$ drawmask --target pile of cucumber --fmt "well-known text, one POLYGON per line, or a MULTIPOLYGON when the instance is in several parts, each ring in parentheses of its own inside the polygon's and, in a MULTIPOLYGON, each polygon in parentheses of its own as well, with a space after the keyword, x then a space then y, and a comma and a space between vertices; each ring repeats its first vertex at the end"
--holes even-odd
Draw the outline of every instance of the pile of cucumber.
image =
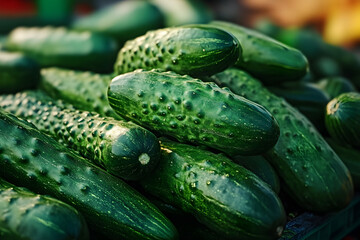
POLYGON ((291 203, 301 211, 325 214, 343 210, 352 200, 354 189, 360 187, 360 93, 352 80, 357 77, 330 76, 314 79, 312 62, 299 50, 261 33, 229 22, 213 21, 210 13, 193 1, 175 0, 173 6, 159 0, 139 1, 122 2, 76 21, 71 27, 50 27, 16 28, 7 36, 0 54, 0 207, 0 239, 57 239, 137 239, 160 240, 186 239, 277 239, 282 236, 289 214, 287 207, 291 203), (189 8, 188 20, 174 14, 174 6, 189 8))

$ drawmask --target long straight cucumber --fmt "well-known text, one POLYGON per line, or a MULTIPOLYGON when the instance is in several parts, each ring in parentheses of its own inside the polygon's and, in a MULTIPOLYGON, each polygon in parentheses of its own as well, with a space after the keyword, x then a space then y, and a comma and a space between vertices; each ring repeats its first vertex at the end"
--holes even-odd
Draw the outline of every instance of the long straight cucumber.
POLYGON ((56 199, 47 196, 36 194, 24 188, 17 187, 0 178, 0 225, 14 235, 10 237, 2 237, 1 240, 12 240, 18 237, 31 240, 41 240, 45 239, 60 240, 66 240, 70 239, 79 240, 84 240, 89 238, 87 226, 83 217, 76 209, 56 199))
POLYGON ((276 239, 281 235, 286 219, 284 210, 281 201, 268 185, 251 172, 239 165, 234 163, 229 158, 196 147, 167 140, 161 139, 162 156, 159 165, 151 176, 141 181, 141 185, 150 193, 164 201, 193 215, 200 222, 219 234, 224 239, 276 239))
POLYGON ((272 113, 278 122, 280 127, 280 138, 274 147, 264 155, 276 169, 278 174, 284 182, 282 186, 297 202, 301 206, 306 209, 312 211, 325 212, 338 210, 346 206, 351 200, 353 196, 353 184, 349 171, 339 158, 314 127, 303 115, 284 100, 276 96, 263 87, 261 83, 243 71, 236 69, 229 69, 216 75, 214 79, 219 85, 229 87, 234 93, 247 98, 264 106, 272 113))
POLYGON ((109 86, 108 95, 110 105, 116 113, 144 127, 175 138, 180 141, 205 145, 232 155, 247 155, 263 153, 275 145, 278 138, 279 130, 277 123, 269 112, 261 106, 244 98, 238 96, 225 89, 222 89, 213 83, 205 83, 200 80, 170 72, 143 71, 139 70, 134 72, 120 75, 114 78, 109 86))
POLYGON ((12 183, 26 187, 35 192, 49 195, 70 204, 83 214, 90 228, 112 239, 177 239, 177 234, 172 224, 146 199, 123 181, 111 175, 99 168, 91 164, 74 152, 68 149, 50 137, 41 133, 31 124, 4 111, 0 109, 0 169, 0 176, 12 183))
POLYGON ((57 105, 55 101, 39 91, 31 91, 14 95, 12 94, 0 96, 0 106, 18 116, 26 119, 31 122, 40 130, 45 133, 53 136, 68 147, 72 148, 97 165, 101 166, 114 175, 130 180, 137 180, 152 171, 159 159, 160 153, 160 148, 159 143, 154 134, 147 130, 130 122, 116 120, 110 117, 104 118, 95 113, 71 109, 66 109, 57 105))

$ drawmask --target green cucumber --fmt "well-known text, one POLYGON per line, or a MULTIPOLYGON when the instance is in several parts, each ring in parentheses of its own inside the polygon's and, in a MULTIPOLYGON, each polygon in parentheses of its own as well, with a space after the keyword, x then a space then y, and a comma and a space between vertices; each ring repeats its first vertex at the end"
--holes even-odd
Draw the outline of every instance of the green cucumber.
POLYGON ((331 138, 327 138, 326 140, 336 153, 341 159, 350 171, 354 184, 356 190, 360 190, 360 151, 355 149, 350 146, 344 146, 335 140, 331 138))
POLYGON ((20 53, 12 53, 8 52, 0 51, 0 93, 14 93, 22 90, 34 88, 36 87, 39 81, 40 77, 40 67, 36 62, 20 53))
POLYGON ((182 74, 187 74, 193 76, 208 76, 221 71, 234 64, 238 57, 241 51, 238 41, 231 35, 224 31, 205 25, 191 25, 185 26, 161 29, 153 31, 149 31, 148 33, 133 40, 127 42, 120 51, 115 66, 115 73, 119 74, 131 72, 137 69, 142 69, 147 70, 158 69, 164 71, 173 71, 182 74))
POLYGON ((1 134, 0 149, 0 176, 12 183, 26 187, 35 192, 52 196, 73 206, 84 216, 91 229, 113 239, 177 239, 177 233, 172 224, 149 201, 120 179, 113 176, 88 162, 77 154, 60 144, 50 137, 39 132, 33 125, 10 114, 0 109, 0 130, 1 134))
POLYGON ((116 56, 117 47, 115 41, 111 38, 91 32, 78 32, 69 30, 63 27, 33 27, 29 28, 25 27, 19 27, 11 31, 7 39, 6 48, 10 51, 20 51, 37 61, 43 67, 55 66, 81 70, 88 70, 98 72, 111 72, 116 56))
POLYGON ((89 15, 78 19, 72 24, 72 28, 78 30, 87 30, 92 32, 96 32, 108 35, 119 41, 120 45, 129 40, 144 34, 149 30, 161 28, 164 26, 164 17, 161 11, 155 6, 148 1, 142 0, 126 0, 128 1, 123 1, 112 4, 89 15))
MULTIPOLYGON (((15 187, 15 186, 1 179, 0 180, 0 225, 12 232, 19 237, 33 240, 54 239, 52 240, 83 239, 89 239, 89 234, 85 221, 80 213, 72 207, 56 199, 46 196, 36 194, 24 188, 15 187)), ((3 240, 7 238, 1 238, 3 240)))
POLYGON ((97 165, 103 167, 112 174, 128 180, 138 180, 153 170, 159 159, 160 153, 160 147, 157 139, 155 135, 143 128, 132 123, 113 119, 109 117, 105 118, 101 117, 97 114, 85 111, 70 109, 65 109, 56 105, 52 99, 36 92, 29 91, 21 94, 0 96, 0 106, 6 110, 14 114, 31 122, 41 131, 52 136, 69 147, 77 151, 82 155, 97 165))
POLYGON ((331 100, 327 94, 322 90, 311 84, 311 83, 294 82, 292 83, 285 84, 280 87, 269 87, 270 91, 278 96, 283 98, 290 104, 297 109, 311 121, 316 127, 320 132, 326 132, 324 124, 324 114, 326 107, 327 103, 331 100))
POLYGON ((274 146, 278 138, 279 130, 277 123, 267 110, 261 106, 236 95, 226 89, 222 89, 213 83, 205 83, 200 80, 170 72, 163 72, 136 70, 138 71, 120 75, 114 78, 110 84, 108 92, 109 103, 116 113, 146 128, 156 131, 160 134, 171 136, 182 142, 190 142, 210 147, 224 152, 230 155, 251 155, 263 153, 274 146))
POLYGON ((324 212, 335 211, 344 208, 351 200, 353 196, 353 185, 349 171, 339 158, 313 126, 299 111, 294 108, 283 99, 278 97, 267 90, 260 82, 241 70, 235 69, 229 69, 214 76, 214 80, 221 86, 229 87, 234 93, 247 98, 264 106, 272 113, 278 122, 280 127, 280 136, 276 145, 264 155, 274 168, 284 183, 281 187, 285 189, 289 195, 295 199, 299 206, 309 211, 324 212))
POLYGON ((325 122, 326 128, 331 136, 336 139, 340 142, 346 143, 357 148, 360 148, 360 93, 354 92, 347 92, 349 93, 344 93, 335 98, 330 101, 326 107, 325 122))
POLYGON ((343 93, 350 92, 356 92, 356 89, 352 82, 350 81, 346 78, 339 76, 333 76, 335 77, 331 77, 320 79, 318 82, 314 83, 315 86, 321 89, 329 95, 330 99, 332 99, 338 96, 343 93))
POLYGON ((122 118, 114 112, 114 111, 109 105, 107 97, 107 89, 113 75, 104 74, 100 74, 89 72, 75 71, 67 69, 57 68, 47 68, 41 70, 41 78, 39 88, 43 89, 47 94, 56 99, 60 99, 71 104, 78 109, 92 112, 93 111, 98 113, 103 116, 107 116, 122 120, 122 118))
POLYGON ((266 84, 271 85, 286 81, 294 80, 298 80, 306 74, 308 67, 308 63, 306 57, 298 50, 283 44, 261 33, 232 23, 220 21, 214 21, 210 23, 210 25, 229 32, 235 36, 239 41, 243 51, 236 63, 235 66, 248 72, 254 76, 257 77, 266 84))
POLYGON ((261 155, 257 155, 255 156, 238 156, 232 157, 232 160, 236 163, 242 166, 255 174, 272 188, 272 190, 278 194, 280 191, 280 181, 278 176, 275 170, 274 169, 266 159, 261 155))
POLYGON ((193 215, 200 222, 221 235, 223 239, 276 239, 281 235, 286 219, 284 210, 281 201, 268 185, 261 180, 254 174, 241 166, 232 162, 229 158, 192 146, 161 139, 162 156, 158 166, 152 175, 140 182, 141 186, 151 194, 160 198, 164 201, 193 215))
POLYGON ((165 24, 167 27, 178 26, 188 24, 203 23, 207 23, 212 20, 212 15, 206 4, 202 3, 201 1, 195 0, 170 0, 172 1, 164 0, 151 0, 151 2, 159 8, 165 17, 165 24))

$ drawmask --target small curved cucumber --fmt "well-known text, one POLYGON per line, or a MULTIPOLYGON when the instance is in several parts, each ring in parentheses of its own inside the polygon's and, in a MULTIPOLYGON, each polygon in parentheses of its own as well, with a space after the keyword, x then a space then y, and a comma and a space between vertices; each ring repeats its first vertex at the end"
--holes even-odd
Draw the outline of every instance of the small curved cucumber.
POLYGON ((144 35, 133 40, 127 42, 120 51, 115 66, 115 73, 119 74, 131 72, 137 69, 142 69, 147 70, 158 69, 162 71, 172 71, 181 74, 185 74, 193 76, 208 76, 221 71, 234 64, 238 58, 241 50, 238 41, 230 34, 222 30, 206 25, 189 25, 178 27, 168 28, 151 31, 144 35))
POLYGON ((69 204, 78 210, 83 216, 91 229, 112 239, 170 240, 177 239, 177 231, 169 220, 152 204, 140 194, 120 179, 89 163, 78 154, 65 147, 47 135, 41 133, 31 124, 12 115, 0 109, 0 130, 1 134, 0 149, 0 176, 11 183, 26 187, 35 192, 49 195, 69 204))
POLYGON ((275 170, 274 169, 266 159, 261 155, 257 155, 255 156, 238 156, 232 157, 232 160, 255 174, 272 188, 272 190, 278 194, 280 191, 280 181, 278 176, 275 170))
POLYGON ((271 93, 258 81, 245 72, 238 69, 227 69, 227 70, 214 76, 214 80, 221 86, 229 87, 234 93, 247 98, 264 106, 272 113, 278 122, 280 127, 280 136, 275 146, 263 155, 271 164, 275 169, 277 173, 284 183, 281 187, 303 208, 310 211, 323 212, 335 211, 343 208, 350 203, 354 193, 353 185, 350 173, 339 157, 335 153, 322 137, 312 124, 302 114, 283 99, 271 93))
POLYGON ((241 166, 232 162, 229 158, 196 147, 167 140, 161 139, 161 149, 162 156, 158 166, 152 175, 140 182, 144 189, 158 198, 195 216, 197 220, 222 236, 222 239, 276 239, 281 235, 286 219, 285 213, 281 202, 275 192, 254 174, 241 166))
POLYGON ((204 145, 224 152, 230 155, 251 155, 263 153, 273 147, 278 139, 279 131, 277 123, 272 116, 265 108, 246 99, 238 96, 226 89, 222 89, 213 83, 205 83, 200 80, 170 72, 143 71, 139 70, 134 72, 120 75, 114 78, 109 86, 108 97, 110 105, 116 113, 144 127, 175 138, 180 141, 204 145))
MULTIPOLYGON (((1 179, 0 180, 0 225, 2 226, 17 237, 32 240, 41 240, 45 239, 60 240, 66 240, 70 239, 79 240, 84 240, 89 238, 88 230, 85 221, 80 213, 72 207, 56 199, 46 196, 36 194, 24 188, 15 187, 15 186, 1 179)), ((4 238, 1 240, 11 240, 15 238, 4 238)))
POLYGON ((350 92, 348 93, 344 93, 330 101, 326 107, 325 122, 326 127, 329 133, 333 138, 338 140, 339 142, 343 142, 360 149, 360 93, 354 92, 350 92))
POLYGON ((132 123, 108 118, 101 117, 97 114, 85 111, 70 109, 65 109, 59 106, 50 98, 45 96, 39 92, 31 91, 20 94, 0 96, 0 106, 6 110, 14 114, 31 122, 41 131, 52 136, 65 145, 77 151, 82 155, 97 165, 104 167, 106 170, 115 175, 128 180, 136 180, 141 178, 153 170, 159 160, 160 152, 160 147, 157 138, 149 131, 132 123))
POLYGON ((40 67, 36 62, 20 53, 15 53, 0 51, 0 94, 5 93, 14 93, 22 90, 34 88, 38 84, 40 77, 40 67))
POLYGON ((220 21, 212 21, 210 25, 227 31, 234 35, 239 41, 243 51, 236 63, 235 66, 248 72, 252 75, 258 78, 266 84, 271 85, 286 81, 294 80, 298 80, 306 74, 308 67, 308 62, 305 56, 298 50, 281 43, 267 36, 260 33, 232 23, 220 21))
POLYGON ((97 11, 90 15, 80 18, 72 24, 72 28, 78 30, 85 30, 93 32, 96 32, 108 35, 112 37, 118 41, 120 45, 129 40, 144 34, 149 30, 161 28, 164 26, 164 17, 161 11, 155 6, 148 1, 144 0, 128 0, 115 3, 97 11))
POLYGON ((88 70, 98 72, 111 72, 114 62, 116 58, 117 44, 112 38, 87 31, 83 32, 78 32, 69 30, 63 27, 19 27, 11 31, 7 39, 6 48, 10 51, 18 51, 22 52, 27 56, 32 58, 38 62, 43 67, 55 66, 81 70, 88 70))
POLYGON ((92 112, 96 112, 103 116, 108 116, 119 120, 123 120, 119 115, 118 116, 109 105, 107 97, 107 89, 112 79, 112 75, 104 74, 100 74, 89 72, 75 71, 67 69, 57 68, 46 68, 41 70, 41 79, 38 87, 45 91, 47 94, 55 99, 59 99, 71 104, 78 109, 92 112))
POLYGON ((350 92, 355 92, 357 91, 355 86, 346 78, 339 76, 333 76, 335 77, 330 77, 324 78, 313 84, 317 87, 321 89, 329 95, 330 99, 332 99, 338 96, 343 93, 350 92))

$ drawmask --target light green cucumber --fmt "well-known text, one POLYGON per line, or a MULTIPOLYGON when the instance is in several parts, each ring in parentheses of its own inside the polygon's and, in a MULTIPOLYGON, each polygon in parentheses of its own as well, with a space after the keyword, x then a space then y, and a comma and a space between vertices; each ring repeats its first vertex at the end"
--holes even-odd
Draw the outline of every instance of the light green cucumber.
POLYGON ((172 136, 180 141, 203 145, 222 151, 230 155, 251 155, 263 153, 273 147, 278 139, 279 129, 277 123, 269 112, 261 106, 255 103, 231 93, 228 89, 222 89, 214 83, 205 83, 200 80, 170 72, 163 72, 138 70, 133 72, 120 75, 114 78, 109 86, 108 95, 110 106, 121 116, 162 135, 172 136))
POLYGON ((267 90, 260 82, 241 70, 235 69, 229 69, 216 75, 214 79, 219 85, 229 87, 234 93, 247 98, 264 106, 272 113, 279 124, 280 130, 280 136, 278 141, 275 146, 264 155, 274 168, 284 183, 281 187, 303 208, 310 211, 323 212, 329 212, 338 210, 343 208, 351 201, 354 192, 352 180, 349 171, 339 158, 314 127, 299 111, 294 108, 283 99, 278 97, 267 90))
POLYGON ((116 120, 110 117, 101 117, 95 113, 65 108, 58 106, 55 100, 45 96, 39 92, 31 91, 19 94, 0 96, 0 107, 12 113, 33 123, 38 129, 47 134, 51 135, 60 142, 77 151, 82 155, 97 165, 103 167, 111 173, 119 177, 129 180, 136 180, 141 178, 153 170, 159 160, 160 152, 160 147, 157 138, 149 131, 132 123, 123 121, 116 120))
POLYGON ((125 239, 168 240, 177 239, 177 232, 171 223, 159 210, 140 194, 120 179, 113 176, 92 164, 73 151, 65 147, 47 135, 41 133, 33 125, 10 114, 0 109, 0 130, 1 134, 0 149, 0 177, 14 184, 28 188, 32 191, 54 197, 71 205, 83 215, 91 230, 111 239, 125 239))
POLYGON ((221 71, 234 64, 238 58, 241 51, 241 48, 237 40, 230 34, 222 30, 206 25, 188 25, 186 26, 174 27, 149 31, 148 33, 133 40, 128 41, 119 52, 117 60, 115 64, 115 73, 119 74, 131 72, 137 69, 142 69, 147 70, 158 69, 162 71, 172 71, 193 76, 208 76, 221 71))
POLYGON ((111 72, 116 56, 117 47, 116 43, 112 38, 87 31, 81 32, 72 31, 63 27, 19 27, 10 32, 5 47, 10 51, 18 51, 22 52, 27 56, 32 58, 38 62, 43 67, 55 66, 81 70, 88 70, 98 72, 111 72))
POLYGON ((3 240, 12 240, 17 237, 25 239, 34 240, 52 239, 55 240, 69 240, 67 239, 82 240, 89 239, 88 229, 84 219, 78 211, 72 207, 54 198, 33 193, 27 189, 17 187, 0 178, 0 225, 6 230, 13 233, 14 236, 0 238, 3 240))
POLYGON ((335 76, 333 77, 329 77, 321 79, 318 82, 314 83, 315 86, 321 89, 329 95, 330 99, 332 99, 338 96, 343 93, 350 92, 356 92, 356 89, 352 82, 350 81, 346 78, 339 76, 335 76))
POLYGON ((107 97, 107 89, 113 76, 109 74, 99 74, 91 72, 76 71, 60 68, 46 68, 41 70, 41 78, 39 86, 42 89, 49 95, 55 99, 59 99, 71 104, 78 109, 92 112, 96 112, 103 116, 107 116, 122 120, 122 118, 114 112, 114 111, 109 105, 107 97))

